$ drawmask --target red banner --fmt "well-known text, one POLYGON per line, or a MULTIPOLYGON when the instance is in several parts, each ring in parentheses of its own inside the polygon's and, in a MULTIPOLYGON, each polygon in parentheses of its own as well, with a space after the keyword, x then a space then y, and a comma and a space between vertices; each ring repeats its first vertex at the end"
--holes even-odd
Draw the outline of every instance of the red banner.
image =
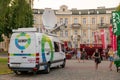
POLYGON ((67 41, 64 42, 64 47, 67 48, 68 46, 67 41))
POLYGON ((80 48, 102 48, 102 44, 80 44, 80 48))
POLYGON ((97 37, 96 32, 94 32, 94 36, 95 44, 97 44, 97 37))
POLYGON ((111 46, 112 48, 113 41, 113 39, 112 41, 113 37, 112 26, 110 26, 109 29, 110 34, 111 46))
POLYGON ((98 40, 99 36, 98 34, 99 34, 97 30, 95 33, 94 31, 94 36, 95 44, 98 44, 98 40))
POLYGON ((112 26, 109 27, 110 34, 111 46, 114 51, 118 50, 117 49, 117 39, 116 35, 114 35, 112 30, 112 26))
POLYGON ((100 30, 101 34, 101 40, 103 47, 103 49, 106 49, 107 48, 106 35, 105 30, 103 29, 100 30))
POLYGON ((117 39, 116 35, 113 35, 113 51, 116 51, 117 49, 117 39))

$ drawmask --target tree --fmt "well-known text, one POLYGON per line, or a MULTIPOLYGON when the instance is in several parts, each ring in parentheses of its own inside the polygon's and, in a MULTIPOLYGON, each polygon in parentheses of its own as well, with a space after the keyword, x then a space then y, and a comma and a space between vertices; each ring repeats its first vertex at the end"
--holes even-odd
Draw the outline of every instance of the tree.
POLYGON ((1 0, 0 1, 0 42, 4 40, 3 39, 2 35, 5 31, 4 30, 5 26, 8 25, 7 21, 8 23, 8 19, 9 13, 8 15, 9 11, 9 8, 10 0, 5 0, 7 1, 1 0))
POLYGON ((27 3, 26 0, 9 0, 3 1, 5 0, 0 0, 0 41, 1 41, 3 40, 1 35, 3 34, 9 38, 10 37, 12 33, 12 29, 15 29, 25 27, 32 27, 33 23, 33 15, 32 10, 30 6, 31 5, 27 3))
POLYGON ((120 11, 120 4, 119 4, 116 9, 116 11, 120 11))
POLYGON ((14 24, 12 24, 14 27, 14 29, 18 28, 19 26, 19 28, 26 27, 32 27, 33 23, 33 17, 31 8, 29 4, 24 0, 14 0, 13 5, 15 6, 12 7, 13 11, 12 22, 14 24), (21 7, 21 5, 22 5, 22 6, 21 7))

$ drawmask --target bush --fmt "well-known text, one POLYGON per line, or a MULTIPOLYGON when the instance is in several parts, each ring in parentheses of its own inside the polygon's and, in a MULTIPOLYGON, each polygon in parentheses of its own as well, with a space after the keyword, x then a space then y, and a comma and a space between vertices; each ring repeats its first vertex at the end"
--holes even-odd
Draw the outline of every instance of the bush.
POLYGON ((5 50, 2 48, 0 48, 0 52, 3 52, 5 50))

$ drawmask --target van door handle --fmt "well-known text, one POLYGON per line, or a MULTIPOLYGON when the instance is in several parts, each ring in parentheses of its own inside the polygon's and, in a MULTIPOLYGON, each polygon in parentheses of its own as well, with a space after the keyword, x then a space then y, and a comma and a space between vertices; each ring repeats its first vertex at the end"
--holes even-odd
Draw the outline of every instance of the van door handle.
POLYGON ((49 53, 45 53, 48 55, 49 55, 49 53))
POLYGON ((25 58, 27 57, 23 57, 21 58, 25 58))
POLYGON ((59 53, 63 55, 65 54, 63 53, 59 53))

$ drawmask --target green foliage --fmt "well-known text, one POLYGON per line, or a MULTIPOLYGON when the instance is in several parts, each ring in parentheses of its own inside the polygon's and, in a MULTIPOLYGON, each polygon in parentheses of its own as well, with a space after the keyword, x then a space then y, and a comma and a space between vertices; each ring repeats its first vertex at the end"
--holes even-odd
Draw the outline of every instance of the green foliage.
POLYGON ((116 11, 120 11, 120 3, 116 9, 116 11))
POLYGON ((7 1, 3 0, 0 0, 0 41, 4 41, 3 40, 2 34, 6 31, 4 31, 5 26, 9 25, 8 24, 7 21, 8 23, 8 19, 9 13, 8 15, 9 11, 9 6, 10 0, 5 0, 7 1))
POLYGON ((32 10, 30 6, 31 5, 27 3, 26 0, 5 0, 7 1, 3 0, 0 0, 0 41, 3 41, 2 34, 3 34, 9 38, 10 37, 12 33, 12 29, 15 29, 25 27, 32 27, 33 23, 33 19, 32 10))
POLYGON ((7 63, 7 58, 1 58, 0 61, 2 63, 7 63))
POLYGON ((0 36, 0 42, 4 41, 1 33, 0 36))
POLYGON ((8 55, 8 51, 0 51, 0 56, 3 55, 7 56, 8 55))
POLYGON ((1 71, 0 69, 0 74, 5 74, 12 73, 12 71, 8 68, 7 63, 8 62, 7 58, 0 58, 0 65, 3 65, 1 66, 0 67, 1 71))
POLYGON ((14 29, 18 28, 19 26, 19 28, 26 27, 32 27, 33 23, 33 18, 32 11, 29 4, 25 2, 27 1, 24 0, 14 0, 13 6, 14 5, 12 8, 13 10, 12 23, 14 24, 12 24, 14 27, 14 29), (22 5, 22 6, 21 7, 21 5, 22 5))

